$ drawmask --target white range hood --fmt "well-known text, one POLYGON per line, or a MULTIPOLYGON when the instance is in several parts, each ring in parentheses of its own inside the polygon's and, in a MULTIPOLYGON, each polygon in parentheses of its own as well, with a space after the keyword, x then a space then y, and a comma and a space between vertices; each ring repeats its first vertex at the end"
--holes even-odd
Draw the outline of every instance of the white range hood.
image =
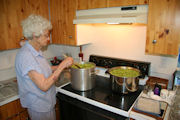
POLYGON ((104 8, 92 9, 84 10, 80 10, 76 11, 76 19, 73 20, 73 24, 82 24, 99 23, 117 24, 123 24, 140 23, 145 24, 147 23, 148 5, 138 5, 134 6, 118 7, 104 8))

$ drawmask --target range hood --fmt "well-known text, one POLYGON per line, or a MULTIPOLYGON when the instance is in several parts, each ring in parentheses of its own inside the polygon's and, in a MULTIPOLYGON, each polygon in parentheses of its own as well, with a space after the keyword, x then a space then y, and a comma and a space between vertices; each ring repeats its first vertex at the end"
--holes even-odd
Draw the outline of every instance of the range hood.
POLYGON ((77 10, 76 13, 76 19, 73 20, 73 24, 88 24, 99 23, 116 24, 123 24, 140 23, 145 24, 147 23, 148 5, 138 5, 134 6, 119 7, 101 8, 94 9, 82 10, 77 10))

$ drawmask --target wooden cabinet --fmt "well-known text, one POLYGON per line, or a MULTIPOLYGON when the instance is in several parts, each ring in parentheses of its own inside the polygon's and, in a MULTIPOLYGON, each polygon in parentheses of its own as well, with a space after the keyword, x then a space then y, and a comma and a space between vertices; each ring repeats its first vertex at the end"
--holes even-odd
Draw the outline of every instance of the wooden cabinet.
POLYGON ((59 110, 60 106, 59 108, 59 102, 60 101, 56 100, 57 102, 55 106, 56 118, 56 120, 60 120, 60 108, 59 110))
MULTIPOLYGON (((14 101, 13 101, 7 104, 0 106, 0 120, 28 120, 29 118, 29 117, 27 109, 21 107, 20 101, 19 99, 14 101)), ((55 107, 56 115, 56 120, 60 120, 59 104, 58 100, 57 103, 55 107)))
POLYGON ((28 117, 27 109, 21 107, 20 100, 18 100, 20 99, 16 100, 2 106, 0 106, 0 120, 27 120, 29 116, 28 117))
POLYGON ((106 8, 107 6, 107 0, 88 0, 88 9, 99 8, 106 8))
POLYGON ((44 17, 49 18, 48 5, 48 0, 9 0, 0 0, 0 25, 1 23, 0 32, 0 50, 4 50, 17 48, 21 47, 19 43, 21 38, 22 38, 22 34, 21 21, 31 14, 34 13, 44 16, 44 17))
POLYGON ((52 43, 57 44, 72 45, 76 45, 76 30, 75 32, 76 27, 73 23, 73 20, 75 16, 76 6, 76 0, 52 0, 50 1, 51 21, 53 26, 52 37, 52 43))
POLYGON ((180 22, 179 24, 180 18, 180 1, 178 0, 149 0, 149 12, 148 17, 147 32, 146 51, 147 54, 168 55, 177 55, 178 53, 178 46, 180 38, 180 33, 179 35, 180 27, 180 22))
POLYGON ((149 0, 77 0, 77 10, 88 9, 100 8, 113 7, 125 6, 136 5, 141 5, 148 4, 149 0))
POLYGON ((76 8, 77 10, 81 10, 88 9, 88 0, 77 0, 77 2, 76 6, 77 4, 76 8))
POLYGON ((148 4, 149 0, 108 0, 108 7, 113 7, 124 6, 137 5, 141 5, 148 4))
POLYGON ((109 1, 105 0, 77 0, 77 10, 89 9, 100 8, 106 8, 107 6, 107 2, 109 1))

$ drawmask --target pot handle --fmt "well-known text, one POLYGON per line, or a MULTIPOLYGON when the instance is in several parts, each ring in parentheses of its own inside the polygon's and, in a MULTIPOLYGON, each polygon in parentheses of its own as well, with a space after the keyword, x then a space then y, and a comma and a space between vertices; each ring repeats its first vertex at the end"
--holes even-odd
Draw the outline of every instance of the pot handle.
MULTIPOLYGON (((131 92, 136 92, 134 91, 129 89, 125 83, 125 85, 126 89, 131 92)), ((119 82, 116 80, 115 80, 118 85, 121 86, 119 82)))
POLYGON ((110 74, 109 71, 109 70, 108 68, 105 72, 105 74, 110 74))
POLYGON ((88 74, 90 75, 94 75, 99 73, 99 70, 96 70, 90 73, 88 74))

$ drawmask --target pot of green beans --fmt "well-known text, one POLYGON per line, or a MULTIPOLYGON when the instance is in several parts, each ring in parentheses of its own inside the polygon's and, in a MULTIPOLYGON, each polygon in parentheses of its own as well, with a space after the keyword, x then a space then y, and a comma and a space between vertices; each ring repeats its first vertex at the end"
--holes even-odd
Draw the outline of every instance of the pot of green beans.
POLYGON ((117 66, 119 67, 114 67, 108 70, 108 72, 110 75, 111 85, 112 91, 124 94, 128 94, 128 93, 137 91, 139 82, 140 70, 137 69, 132 67, 124 66, 117 66))
POLYGON ((86 91, 92 89, 95 85, 95 69, 96 65, 94 63, 90 62, 80 62, 78 63, 74 63, 71 67, 70 72, 71 70, 71 85, 73 89, 80 91, 86 91))

